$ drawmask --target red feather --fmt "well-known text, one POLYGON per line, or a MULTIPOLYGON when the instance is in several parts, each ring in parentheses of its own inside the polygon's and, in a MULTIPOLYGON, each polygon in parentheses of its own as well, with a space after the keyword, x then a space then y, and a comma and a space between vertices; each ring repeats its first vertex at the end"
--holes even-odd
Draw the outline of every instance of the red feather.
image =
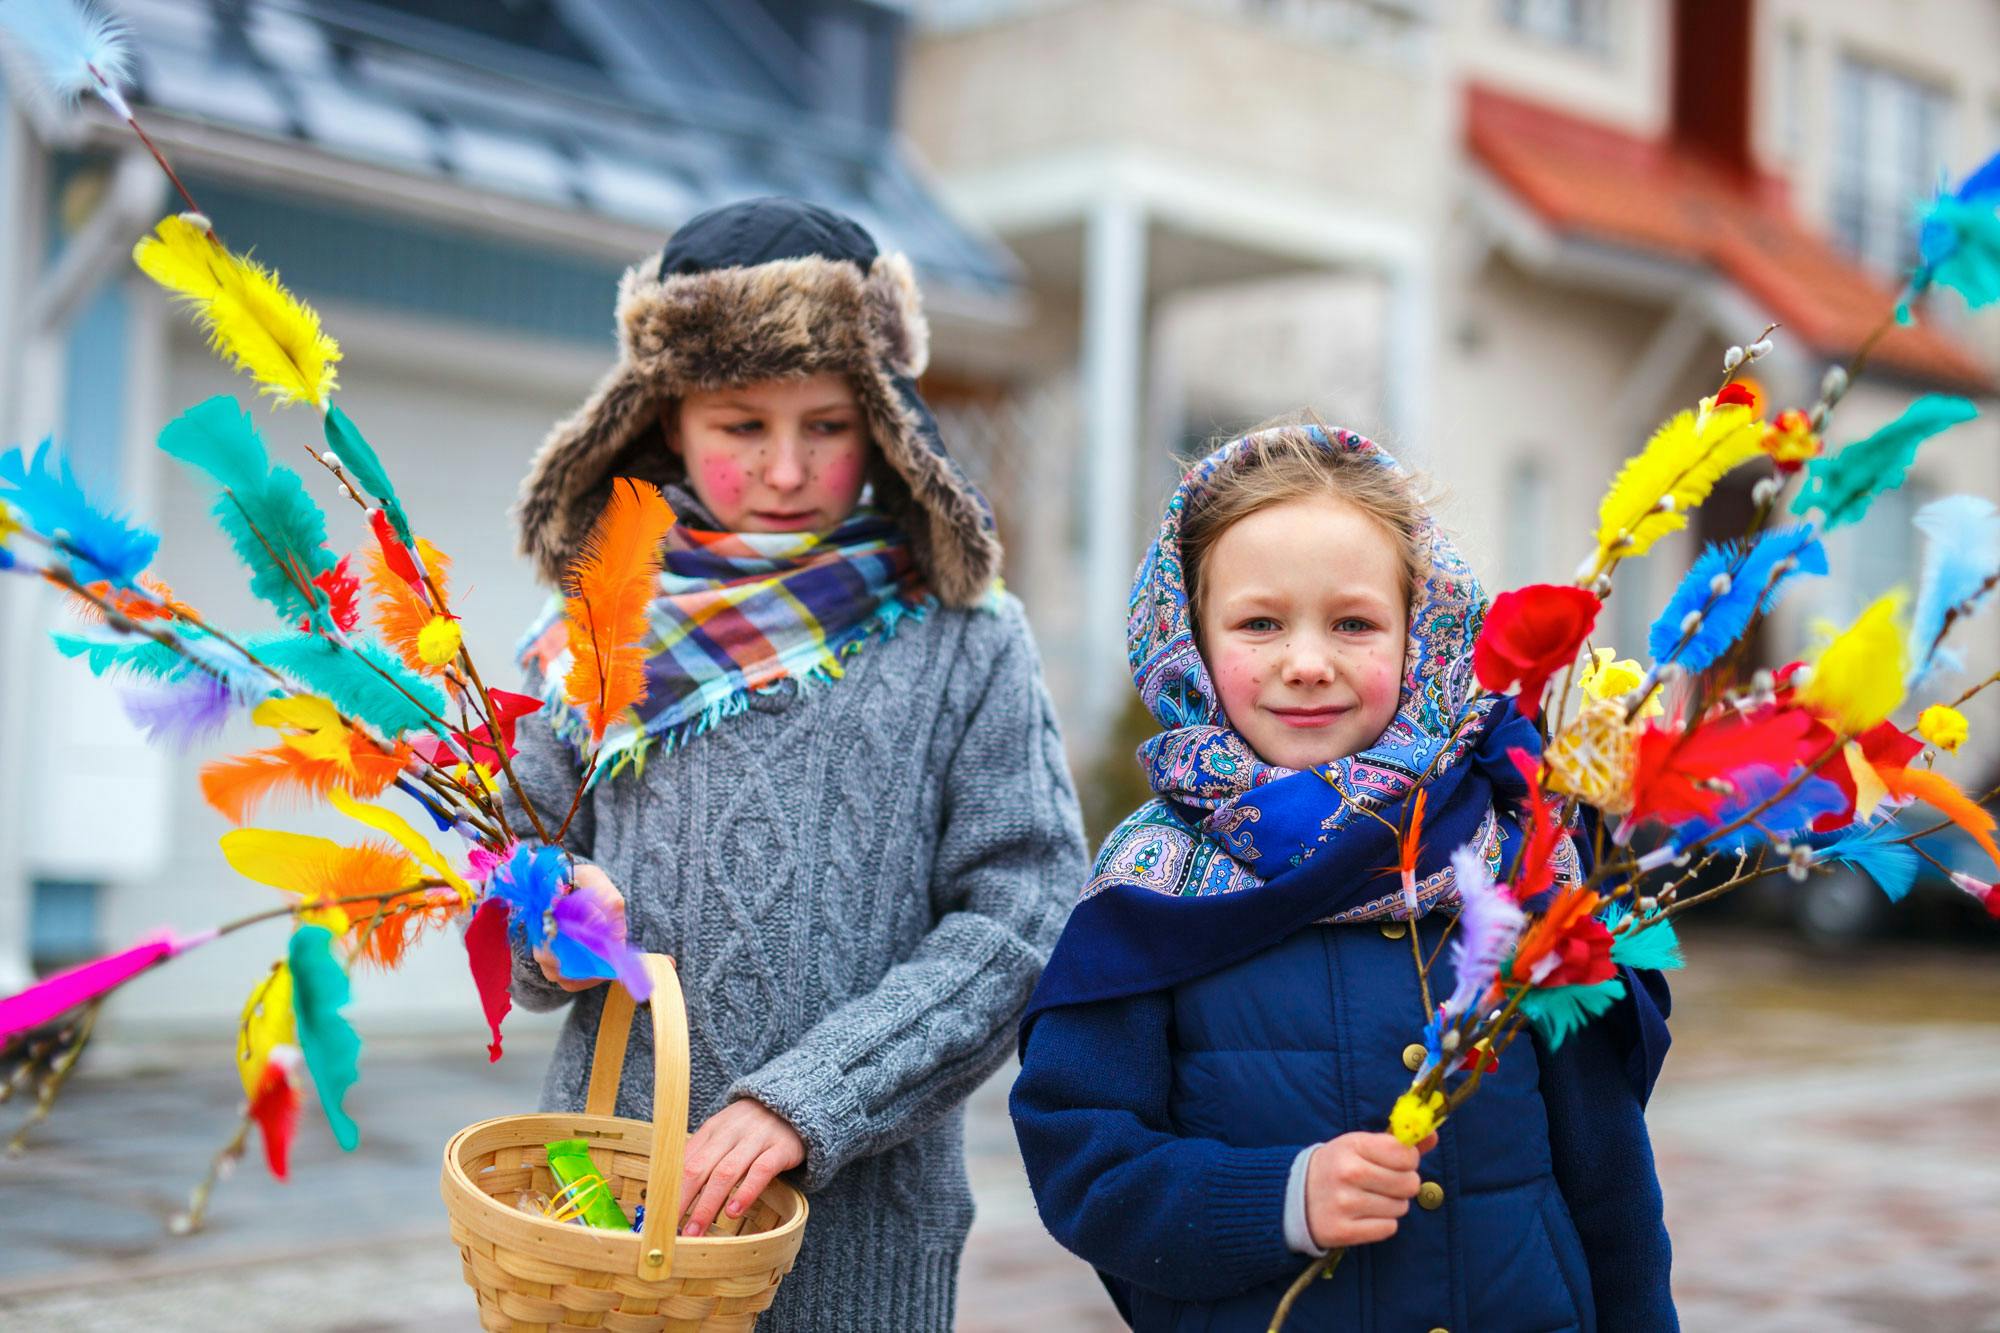
POLYGON ((644 658, 639 648, 647 629, 646 611, 653 598, 662 558, 660 546, 676 517, 656 487, 634 478, 616 478, 610 499, 566 575, 567 611, 573 663, 564 683, 567 700, 587 713, 595 740, 600 741, 613 718, 645 699, 644 658))
POLYGON ((487 900, 480 905, 464 935, 471 971, 492 1037, 488 1049, 490 1063, 502 1058, 501 1023, 512 1007, 510 988, 512 965, 512 953, 508 938, 509 910, 507 903, 497 898, 487 900))
POLYGON ((386 514, 380 508, 369 510, 369 523, 385 561, 392 572, 403 579, 428 603, 428 594, 423 585, 421 574, 409 551, 397 538, 386 514))
POLYGON ((1715 814, 1727 792, 1714 790, 1702 784, 1726 779, 1739 769, 1758 764, 1787 771, 1817 756, 1805 752, 1814 719, 1803 711, 1786 708, 1746 717, 1731 713, 1702 723, 1684 737, 1678 724, 1664 726, 1650 722, 1639 738, 1636 751, 1632 820, 1658 819, 1671 823, 1715 814))
POLYGON ((300 1095, 290 1067, 297 1058, 295 1053, 281 1051, 270 1058, 262 1074, 256 1096, 250 1104, 249 1115, 258 1122, 263 1141, 268 1165, 273 1177, 281 1181, 288 1179, 288 1158, 299 1114, 300 1095))

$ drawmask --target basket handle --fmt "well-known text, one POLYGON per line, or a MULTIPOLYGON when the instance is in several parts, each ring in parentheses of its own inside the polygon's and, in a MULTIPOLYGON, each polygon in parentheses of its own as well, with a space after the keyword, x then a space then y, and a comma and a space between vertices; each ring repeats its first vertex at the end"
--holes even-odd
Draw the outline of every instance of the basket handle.
MULTIPOLYGON (((652 984, 655 1083, 646 1216, 641 1231, 636 1276, 649 1281, 663 1280, 671 1275, 689 1105, 689 1040, 683 994, 672 960, 660 954, 645 954, 643 962, 652 984)), ((631 995, 621 983, 607 983, 586 1101, 586 1114, 606 1116, 614 1115, 635 1004, 631 995)))

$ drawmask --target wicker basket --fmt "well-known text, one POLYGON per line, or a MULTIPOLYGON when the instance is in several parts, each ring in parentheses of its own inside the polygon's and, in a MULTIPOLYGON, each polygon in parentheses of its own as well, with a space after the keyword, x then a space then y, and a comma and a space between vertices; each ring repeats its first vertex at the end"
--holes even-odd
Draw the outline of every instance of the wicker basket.
POLYGON ((804 1196, 783 1181, 774 1181, 741 1219, 719 1218, 702 1239, 675 1236, 689 1100, 688 1039, 682 992, 670 960, 649 954, 656 1052, 655 1125, 612 1117, 635 1005, 623 986, 610 984, 604 1003, 584 1113, 507 1116, 475 1124, 459 1132, 445 1148, 441 1187, 467 1282, 476 1289, 483 1328, 521 1333, 563 1333, 587 1329, 626 1333, 721 1333, 750 1330, 799 1253, 808 1210, 804 1196), (648 1202, 644 1228, 636 1235, 550 1221, 514 1206, 522 1191, 558 1192, 545 1161, 545 1143, 582 1137, 625 1211, 648 1202))

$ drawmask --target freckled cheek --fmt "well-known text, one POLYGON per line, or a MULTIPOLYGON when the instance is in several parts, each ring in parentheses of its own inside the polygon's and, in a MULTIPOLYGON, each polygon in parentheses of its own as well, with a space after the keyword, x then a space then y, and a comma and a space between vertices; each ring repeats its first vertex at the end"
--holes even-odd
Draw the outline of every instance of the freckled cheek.
POLYGON ((711 456, 700 461, 699 468, 700 486, 712 506, 719 509, 730 509, 741 503, 747 491, 747 476, 741 464, 729 458, 711 456))
POLYGON ((1233 716, 1240 716, 1253 708, 1264 681, 1265 673, 1263 664, 1253 655, 1226 651, 1219 654, 1212 667, 1212 674, 1226 712, 1233 716))
POLYGON ((826 462, 818 469, 815 478, 819 488, 824 495, 845 497, 859 492, 863 477, 865 461, 861 456, 844 455, 826 462))

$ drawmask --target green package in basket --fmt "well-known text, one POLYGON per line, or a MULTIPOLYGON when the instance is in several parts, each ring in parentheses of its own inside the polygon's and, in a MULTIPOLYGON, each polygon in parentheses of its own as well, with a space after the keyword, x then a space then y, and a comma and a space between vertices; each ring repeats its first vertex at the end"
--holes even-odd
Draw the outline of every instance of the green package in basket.
POLYGON ((563 1189, 563 1193, 580 1213, 583 1220, 593 1227, 630 1231, 630 1222, 615 1198, 608 1182, 592 1161, 587 1150, 587 1141, 581 1138, 549 1142, 545 1149, 549 1169, 563 1189))

